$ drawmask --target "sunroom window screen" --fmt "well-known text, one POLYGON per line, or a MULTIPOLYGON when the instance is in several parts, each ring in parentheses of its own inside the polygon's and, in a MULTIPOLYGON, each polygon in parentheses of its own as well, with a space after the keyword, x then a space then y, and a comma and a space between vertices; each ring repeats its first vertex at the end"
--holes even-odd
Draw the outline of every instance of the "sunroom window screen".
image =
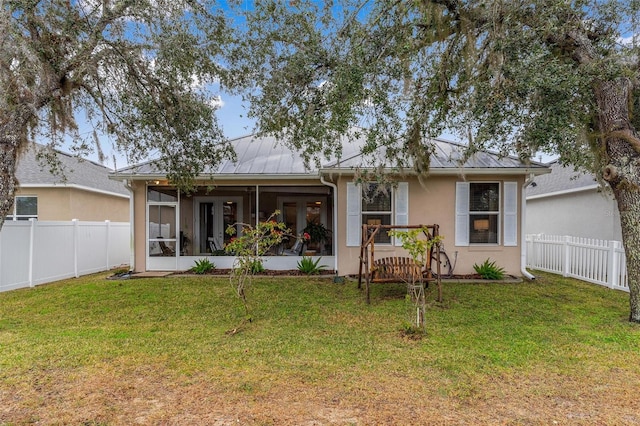
POLYGON ((171 188, 161 187, 148 187, 147 196, 148 201, 153 202, 174 202, 178 201, 177 190, 171 188))

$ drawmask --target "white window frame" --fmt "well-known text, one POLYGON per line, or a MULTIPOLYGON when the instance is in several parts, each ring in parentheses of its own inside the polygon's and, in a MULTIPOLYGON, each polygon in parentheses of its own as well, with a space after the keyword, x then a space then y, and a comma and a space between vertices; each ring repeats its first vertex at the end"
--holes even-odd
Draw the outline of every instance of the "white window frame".
MULTIPOLYGON (((503 189, 501 183, 496 181, 475 181, 473 182, 469 182, 469 196, 471 196, 471 185, 480 185, 493 184, 497 185, 498 191, 498 200, 497 204, 498 210, 476 211, 471 211, 470 206, 469 207, 469 220, 468 224, 469 230, 469 235, 471 238, 473 218, 475 216, 496 216, 496 242, 478 242, 468 243, 472 245, 488 246, 495 245, 500 245, 502 236, 501 233, 501 226, 503 193, 503 189)), ((471 198, 469 198, 469 204, 471 204, 471 198)), ((492 230, 490 227, 488 231, 492 230)))
POLYGON ((455 231, 455 246, 478 246, 482 247, 493 246, 518 246, 518 182, 485 181, 474 181, 470 182, 456 182, 455 231), (493 183, 499 184, 499 211, 470 212, 470 185, 476 183, 480 184, 493 183), (470 243, 471 223, 470 216, 477 215, 489 215, 497 214, 497 243, 470 243))
POLYGON ((12 209, 12 213, 8 215, 5 219, 7 221, 16 221, 21 220, 38 219, 38 205, 37 200, 38 202, 38 197, 34 195, 20 195, 15 197, 12 209), (17 212, 18 198, 36 198, 36 215, 28 214, 29 215, 18 214, 17 212))
MULTIPOLYGON (((362 211, 362 185, 352 182, 347 182, 347 220, 346 245, 350 247, 361 246, 361 233, 364 214, 371 213, 379 214, 382 212, 362 211)), ((408 192, 409 186, 408 182, 399 182, 391 188, 391 224, 396 225, 408 225, 409 215, 409 201, 408 192)), ((392 238, 390 243, 377 243, 385 246, 396 245, 401 245, 401 240, 392 238)))
MULTIPOLYGON (((394 203, 395 188, 389 186, 389 192, 388 196, 389 198, 390 210, 363 210, 362 207, 363 201, 364 201, 362 193, 362 185, 361 188, 361 203, 360 222, 361 226, 365 223, 364 220, 366 215, 374 215, 386 217, 389 216, 389 224, 394 224, 394 219, 395 201, 394 203)), ((387 246, 388 245, 393 245, 394 241, 393 237, 389 237, 389 242, 376 242, 376 244, 387 246)), ((367 182, 367 185, 380 185, 380 184, 373 182, 367 182)))

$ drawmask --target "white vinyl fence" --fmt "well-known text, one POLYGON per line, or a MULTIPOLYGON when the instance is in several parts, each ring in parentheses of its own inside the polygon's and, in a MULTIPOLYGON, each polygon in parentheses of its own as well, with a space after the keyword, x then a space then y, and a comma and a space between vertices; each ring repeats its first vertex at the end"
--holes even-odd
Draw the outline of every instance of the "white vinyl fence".
POLYGON ((527 267, 554 273, 629 292, 624 249, 620 241, 614 241, 565 236, 547 235, 541 234, 535 235, 531 234, 526 236, 527 252, 527 267))
POLYGON ((79 276, 107 270, 130 262, 130 223, 111 222, 51 221, 6 221, 0 233, 0 291, 29 287, 62 279, 79 276))

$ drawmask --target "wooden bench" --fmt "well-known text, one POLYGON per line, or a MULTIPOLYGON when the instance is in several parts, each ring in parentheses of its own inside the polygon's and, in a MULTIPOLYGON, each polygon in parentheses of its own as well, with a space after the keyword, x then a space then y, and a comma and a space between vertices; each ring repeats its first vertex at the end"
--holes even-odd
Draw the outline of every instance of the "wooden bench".
POLYGON ((422 269, 420 265, 415 263, 413 259, 406 257, 384 257, 386 258, 376 259, 372 266, 372 282, 415 282, 419 280, 422 274, 422 269))

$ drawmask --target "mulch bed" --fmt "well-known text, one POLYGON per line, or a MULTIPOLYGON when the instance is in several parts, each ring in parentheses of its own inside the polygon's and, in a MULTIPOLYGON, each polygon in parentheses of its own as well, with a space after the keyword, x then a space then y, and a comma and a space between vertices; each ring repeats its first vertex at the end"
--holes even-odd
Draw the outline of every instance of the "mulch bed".
POLYGON ((483 280, 482 276, 478 274, 463 274, 461 275, 444 276, 441 278, 446 279, 456 279, 475 280, 483 280))
MULTIPOLYGON (((296 269, 292 270, 266 270, 260 273, 255 274, 255 276, 308 276, 308 275, 296 269)), ((217 268, 213 270, 200 275, 227 276, 232 274, 232 269, 217 268)), ((331 270, 321 270, 317 275, 335 275, 335 271, 331 270)), ((194 273, 188 270, 186 271, 176 272, 175 275, 186 274, 192 275, 194 273)))
MULTIPOLYGON (((311 276, 296 269, 291 270, 266 270, 254 276, 311 276)), ((443 276, 443 280, 466 280, 485 281, 479 274, 457 274, 450 276, 443 276)), ((228 276, 232 274, 232 269, 217 268, 213 270, 199 275, 218 276, 228 276)), ((106 278, 112 280, 127 279, 131 277, 132 273, 128 272, 123 273, 117 273, 106 278)), ((323 270, 314 275, 329 276, 335 275, 335 270, 323 270)), ((172 274, 174 275, 196 275, 191 271, 187 270, 185 271, 178 271, 172 274)), ((505 280, 515 280, 518 278, 511 276, 505 276, 505 280)), ((357 280, 358 276, 352 274, 349 278, 357 280)))
MULTIPOLYGON (((296 269, 291 270, 266 270, 254 276, 310 276, 296 269)), ((443 276, 442 278, 446 280, 470 280, 485 281, 479 274, 456 274, 451 276, 443 276)), ((228 276, 232 274, 232 269, 217 268, 213 270, 200 275, 223 276, 228 276)), ((323 270, 316 274, 326 276, 331 275, 335 275, 335 270, 323 270)), ((186 271, 179 271, 173 274, 175 275, 193 275, 194 273, 188 270, 186 271)), ((509 276, 505 276, 505 279, 515 279, 515 277, 509 276)), ((358 279, 357 274, 350 277, 352 278, 358 279)))

